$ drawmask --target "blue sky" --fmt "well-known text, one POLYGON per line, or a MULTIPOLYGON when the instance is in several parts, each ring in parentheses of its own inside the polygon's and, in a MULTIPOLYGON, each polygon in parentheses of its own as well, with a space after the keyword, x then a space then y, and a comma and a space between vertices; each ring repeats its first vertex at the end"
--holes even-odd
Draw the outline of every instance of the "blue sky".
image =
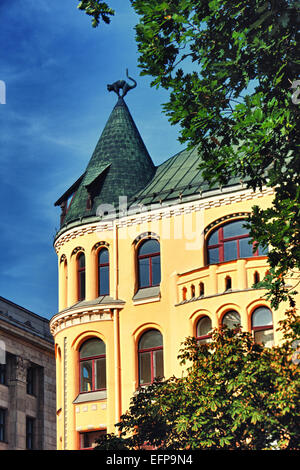
POLYGON ((134 28, 137 18, 130 6, 129 0, 109 0, 109 5, 117 11, 109 26, 103 25, 96 29, 92 28, 90 18, 77 9, 78 0, 0 0, 0 79, 6 83, 6 104, 0 104, 0 158, 1 246, 0 295, 40 315, 50 318, 57 312, 57 259, 53 246, 53 239, 59 225, 60 208, 54 207, 54 202, 84 171, 107 120, 116 102, 116 94, 107 92, 106 85, 125 77, 125 70, 139 82, 137 88, 127 95, 126 102, 155 164, 159 164, 183 148, 178 141, 178 129, 171 126, 162 112, 161 104, 167 101, 167 94, 150 87, 150 78, 139 77, 138 56, 134 28))

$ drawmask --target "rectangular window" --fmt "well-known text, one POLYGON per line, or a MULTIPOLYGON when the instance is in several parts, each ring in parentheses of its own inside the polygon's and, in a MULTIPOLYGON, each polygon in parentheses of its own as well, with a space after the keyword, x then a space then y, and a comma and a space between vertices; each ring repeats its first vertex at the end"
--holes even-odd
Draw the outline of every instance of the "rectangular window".
POLYGON ((249 241, 252 240, 248 237, 239 240, 240 258, 244 258, 253 257, 253 244, 249 241))
POLYGON ((152 258, 152 286, 159 285, 161 280, 160 278, 161 276, 160 261, 160 256, 155 256, 153 257, 152 258))
POLYGON ((256 343, 261 344, 266 347, 272 347, 274 344, 274 340, 273 329, 269 329, 267 330, 260 330, 254 331, 254 339, 256 343))
POLYGON ((80 271, 79 274, 79 300, 84 300, 85 298, 85 271, 80 271))
POLYGON ((268 249, 267 247, 265 248, 259 245, 258 248, 258 252, 259 256, 267 256, 268 254, 268 249))
POLYGON ((80 435, 80 448, 83 449, 92 449, 97 445, 95 441, 101 436, 106 434, 106 430, 102 430, 98 431, 94 431, 82 433, 80 435))
POLYGON ((210 248, 208 251, 208 263, 211 264, 219 263, 219 248, 210 248))
POLYGON ((146 259, 140 259, 139 262, 139 287, 141 287, 141 288, 150 286, 150 262, 149 258, 144 258, 146 259))
POLYGON ((27 394, 34 395, 35 395, 36 380, 35 379, 36 375, 36 371, 34 367, 29 367, 27 370, 27 394))
POLYGON ((163 350, 161 349, 153 352, 154 358, 154 378, 163 377, 164 373, 163 369, 163 350))
POLYGON ((93 371, 92 373, 93 365, 92 360, 86 360, 88 361, 83 361, 80 366, 81 368, 81 392, 88 392, 93 390, 93 371))
POLYGON ((6 410, 0 408, 0 440, 1 442, 5 442, 6 438, 6 410))
POLYGON ((5 385, 7 384, 6 369, 6 364, 0 364, 0 384, 5 385))
POLYGON ((144 352, 139 354, 139 381, 141 385, 143 384, 147 384, 151 383, 151 352, 144 352))
POLYGON ((224 242, 224 261, 230 261, 236 259, 237 259, 237 242, 235 241, 227 241, 229 242, 224 242))
POLYGON ((26 449, 30 450, 34 449, 34 433, 35 423, 35 419, 31 417, 26 417, 26 449))
POLYGON ((99 281, 100 279, 99 286, 99 294, 100 296, 105 295, 109 295, 109 266, 101 266, 99 269, 99 281))
POLYGON ((106 389, 106 359, 104 356, 103 358, 95 359, 95 389, 97 390, 102 389, 106 389))

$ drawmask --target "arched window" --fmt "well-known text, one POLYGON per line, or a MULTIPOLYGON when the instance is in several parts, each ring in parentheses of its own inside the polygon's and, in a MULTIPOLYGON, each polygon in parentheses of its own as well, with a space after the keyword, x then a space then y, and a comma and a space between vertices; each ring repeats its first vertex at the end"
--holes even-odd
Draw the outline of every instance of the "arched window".
POLYGON ((226 276, 225 281, 225 291, 228 291, 232 289, 232 280, 230 276, 226 276))
POLYGON ((107 248, 102 248, 98 253, 98 295, 100 296, 109 295, 109 252, 107 248))
POLYGON ((97 338, 92 338, 83 343, 79 351, 80 361, 80 393, 100 390, 106 390, 106 350, 105 343, 101 340, 97 338))
POLYGON ((209 235, 207 242, 207 258, 208 264, 213 264, 244 258, 267 255, 267 250, 256 244, 250 243, 251 238, 250 238, 248 229, 245 226, 245 220, 237 220, 232 222, 227 223, 216 229, 209 235), (253 252, 254 246, 257 249, 253 252))
POLYGON ((198 343, 203 344, 209 342, 211 337, 212 324, 211 319, 207 316, 203 316, 198 322, 196 328, 196 338, 198 343))
POLYGON ((196 294, 195 291, 195 286, 193 285, 191 285, 191 298, 194 298, 196 294))
POLYGON ((77 265, 78 285, 78 300, 80 301, 85 299, 85 256, 83 252, 82 252, 78 255, 77 260, 77 265))
POLYGON ((241 321, 239 313, 233 310, 229 310, 224 316, 222 320, 222 326, 226 326, 231 329, 232 328, 234 328, 240 325, 241 323, 241 321))
POLYGON ((267 347, 271 347, 274 343, 273 326, 272 311, 266 307, 257 307, 252 314, 252 329, 254 337, 255 342, 262 344, 267 347))
POLYGON ((139 246, 138 251, 138 280, 139 288, 143 288, 147 287, 158 286, 160 283, 161 278, 160 259, 160 245, 158 241, 154 239, 148 239, 139 246))
POLYGON ((163 339, 161 334, 158 330, 152 329, 142 335, 139 341, 138 348, 139 376, 139 385, 144 385, 149 384, 153 382, 155 378, 162 377, 164 376, 163 358, 163 339))
POLYGON ((258 272, 256 271, 255 271, 253 279, 254 281, 254 285, 259 283, 260 281, 260 276, 258 272))
POLYGON ((199 287, 199 296, 202 297, 204 296, 205 290, 204 283, 202 282, 200 282, 199 287))

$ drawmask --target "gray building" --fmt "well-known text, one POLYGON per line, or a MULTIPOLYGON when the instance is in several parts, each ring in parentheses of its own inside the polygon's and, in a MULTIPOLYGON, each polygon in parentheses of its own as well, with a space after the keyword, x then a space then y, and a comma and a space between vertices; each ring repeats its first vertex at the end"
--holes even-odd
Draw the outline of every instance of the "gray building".
POLYGON ((22 450, 27 449, 56 450, 56 430, 55 359, 53 338, 50 333, 48 320, 25 309, 0 296, 0 450, 22 450))

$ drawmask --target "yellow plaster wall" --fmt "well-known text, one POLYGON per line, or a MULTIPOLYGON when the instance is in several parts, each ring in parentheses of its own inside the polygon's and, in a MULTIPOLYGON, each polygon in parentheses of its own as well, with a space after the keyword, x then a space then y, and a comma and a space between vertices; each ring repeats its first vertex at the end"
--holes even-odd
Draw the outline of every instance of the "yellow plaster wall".
MULTIPOLYGON (((138 385, 138 369, 137 346, 141 334, 149 328, 157 328, 163 334, 164 354, 164 372, 166 377, 182 373, 177 357, 181 344, 187 336, 194 335, 197 321, 203 315, 210 315, 214 327, 218 327, 225 312, 233 308, 240 313, 243 329, 251 331, 251 313, 256 306, 268 305, 261 290, 252 289, 253 276, 256 269, 262 278, 267 269, 266 258, 243 259, 217 265, 205 266, 204 228, 227 215, 249 212, 255 203, 265 208, 271 204, 272 196, 265 196, 256 200, 251 197, 229 204, 217 204, 204 210, 191 210, 184 214, 179 211, 151 222, 147 218, 131 225, 116 227, 116 224, 108 229, 72 237, 60 246, 58 253, 59 267, 59 300, 60 312, 67 307, 62 317, 71 316, 75 307, 71 308, 77 301, 76 268, 76 255, 72 255, 74 249, 82 247, 86 255, 86 301, 97 298, 96 252, 92 248, 100 241, 107 242, 110 255, 110 296, 125 302, 117 317, 114 308, 110 308, 111 317, 99 321, 80 323, 80 318, 71 318, 54 333, 56 347, 60 352, 57 357, 58 419, 58 448, 76 449, 79 445, 79 430, 105 429, 109 432, 115 432, 114 426, 120 412, 125 412, 132 396, 138 385), (72 403, 79 393, 79 376, 78 349, 83 340, 92 335, 100 337, 106 343, 107 365, 107 400, 76 404, 72 403), (137 305, 133 298, 137 287, 136 237, 150 231, 159 237, 161 250, 161 273, 160 300, 153 299, 137 305), (205 283, 205 296, 200 299, 190 299, 190 290, 193 283, 198 290, 200 280, 205 283), (225 278, 231 275, 233 288, 231 292, 224 293, 225 278), (182 302, 182 288, 187 287, 187 302, 182 302), (65 267, 61 261, 62 255, 67 261, 67 281, 65 267), (119 376, 120 382, 120 398, 117 385, 119 376), (120 370, 117 361, 118 354, 120 358, 120 370)), ((285 305, 277 312, 273 312, 275 342, 279 341, 276 324, 283 317, 285 305)), ((54 322, 59 314, 51 320, 54 322)))

